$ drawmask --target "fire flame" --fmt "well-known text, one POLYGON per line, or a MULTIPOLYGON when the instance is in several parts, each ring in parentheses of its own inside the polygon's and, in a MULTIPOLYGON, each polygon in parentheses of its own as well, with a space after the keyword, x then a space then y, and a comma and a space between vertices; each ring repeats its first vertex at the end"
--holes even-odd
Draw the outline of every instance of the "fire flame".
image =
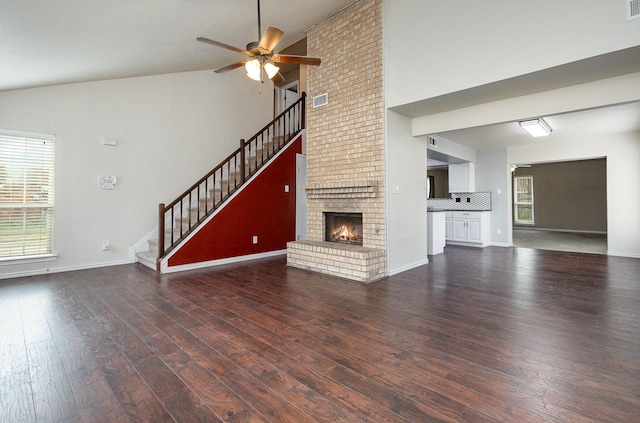
POLYGON ((333 241, 344 241, 342 242, 361 241, 361 235, 352 233, 347 225, 342 225, 337 231, 333 233, 331 237, 333 241))

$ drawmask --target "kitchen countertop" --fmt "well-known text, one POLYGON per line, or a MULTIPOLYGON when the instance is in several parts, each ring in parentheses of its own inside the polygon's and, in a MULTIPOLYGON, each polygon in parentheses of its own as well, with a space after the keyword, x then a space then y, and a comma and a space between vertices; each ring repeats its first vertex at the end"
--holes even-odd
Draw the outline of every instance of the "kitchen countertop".
POLYGON ((489 212, 492 210, 480 209, 467 209, 463 210, 459 209, 443 209, 429 208, 428 207, 427 212, 446 212, 450 211, 467 212, 489 212))

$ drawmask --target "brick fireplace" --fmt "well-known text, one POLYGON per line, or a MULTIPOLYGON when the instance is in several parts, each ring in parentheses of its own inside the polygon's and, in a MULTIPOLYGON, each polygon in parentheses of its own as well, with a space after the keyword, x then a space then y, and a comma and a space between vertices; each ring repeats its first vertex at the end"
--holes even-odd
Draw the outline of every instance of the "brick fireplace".
POLYGON ((375 206, 378 195, 378 185, 376 181, 344 181, 339 184, 318 182, 306 184, 308 214, 307 215, 307 240, 287 243, 287 265, 368 283, 386 276, 386 255, 384 250, 370 246, 382 240, 381 233, 384 224, 383 209, 378 210, 375 206), (327 234, 333 231, 327 227, 326 213, 356 215, 361 216, 360 236, 363 244, 327 241, 327 234))
POLYGON ((382 0, 363 0, 353 4, 346 9, 309 30, 307 37, 307 54, 323 59, 319 67, 308 67, 306 152, 307 158, 307 183, 304 187, 307 195, 307 240, 287 243, 288 265, 367 283, 387 276, 385 204, 384 193, 385 174, 384 163, 384 114, 382 76, 382 0), (362 245, 326 241, 326 213, 342 213, 362 215, 362 245), (312 97, 328 93, 328 105, 312 108, 312 97), (350 51, 349 56, 341 53, 346 49, 350 51))

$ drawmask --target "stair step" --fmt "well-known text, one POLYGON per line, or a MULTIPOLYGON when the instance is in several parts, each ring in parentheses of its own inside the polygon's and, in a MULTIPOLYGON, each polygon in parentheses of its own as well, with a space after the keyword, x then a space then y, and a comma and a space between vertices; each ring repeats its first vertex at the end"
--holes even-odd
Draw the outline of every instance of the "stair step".
MULTIPOLYGON (((235 180, 239 182, 240 182, 241 176, 241 171, 237 170, 238 171, 233 171, 228 174, 228 180, 235 180)), ((249 166, 245 166, 245 176, 248 175, 250 167, 249 166)), ((254 158, 253 161, 254 161, 258 160, 254 158)))
POLYGON ((150 251, 144 251, 136 253, 137 262, 155 271, 157 270, 156 265, 157 258, 157 254, 150 251))
MULTIPOLYGON (((212 209, 214 205, 214 198, 201 198, 199 201, 199 206, 201 209, 205 209, 205 206, 207 210, 208 210, 212 209)), ((218 202, 219 200, 219 195, 218 197, 218 202)))
MULTIPOLYGON (((182 219, 178 218, 175 219, 176 226, 180 227, 180 223, 182 220, 182 225, 185 232, 188 230, 189 223, 191 223, 192 226, 198 222, 198 217, 194 212, 191 217, 191 222, 189 222, 189 218, 190 217, 186 216, 182 217, 182 219)), ((201 217, 204 216, 204 211, 202 215, 201 217)))
MULTIPOLYGON (((199 202, 199 211, 201 216, 205 216, 206 212, 210 212, 215 209, 216 204, 220 203, 220 199, 219 199, 214 203, 213 199, 201 199, 199 202)), ((189 208, 189 211, 195 215, 198 211, 196 208, 189 208)))
POLYGON ((220 183, 220 189, 223 193, 227 191, 227 187, 231 186, 231 187, 235 186, 240 183, 240 178, 236 179, 232 179, 222 180, 220 183))
MULTIPOLYGON (((165 242, 165 248, 169 246, 171 242, 171 238, 172 234, 171 230, 165 230, 164 236, 165 242)), ((173 233, 173 237, 174 241, 180 238, 180 233, 179 229, 174 228, 173 233)), ((155 240, 156 244, 158 244, 158 240, 155 240)), ((185 232, 187 229, 185 224, 185 226, 185 232)))
POLYGON ((153 253, 157 256, 158 255, 159 245, 159 240, 157 239, 151 239, 148 241, 149 247, 149 252, 153 253))
MULTIPOLYGON (((221 188, 211 188, 213 189, 209 189, 209 197, 206 199, 204 200, 216 199, 216 201, 218 201, 220 200, 222 191, 221 188)), ((202 198, 201 201, 203 200, 202 198)))

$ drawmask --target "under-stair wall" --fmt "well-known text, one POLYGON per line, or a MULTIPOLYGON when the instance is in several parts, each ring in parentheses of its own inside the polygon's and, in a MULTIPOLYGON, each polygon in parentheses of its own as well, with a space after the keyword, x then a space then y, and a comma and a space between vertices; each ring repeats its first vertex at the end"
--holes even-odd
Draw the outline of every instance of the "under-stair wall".
POLYGON ((296 200, 296 154, 302 153, 302 132, 286 147, 277 154, 268 165, 264 167, 234 194, 223 207, 215 211, 208 220, 189 236, 184 242, 161 261, 161 273, 170 272, 208 266, 233 259, 250 258, 276 254, 286 254, 286 243, 295 239, 296 200))

